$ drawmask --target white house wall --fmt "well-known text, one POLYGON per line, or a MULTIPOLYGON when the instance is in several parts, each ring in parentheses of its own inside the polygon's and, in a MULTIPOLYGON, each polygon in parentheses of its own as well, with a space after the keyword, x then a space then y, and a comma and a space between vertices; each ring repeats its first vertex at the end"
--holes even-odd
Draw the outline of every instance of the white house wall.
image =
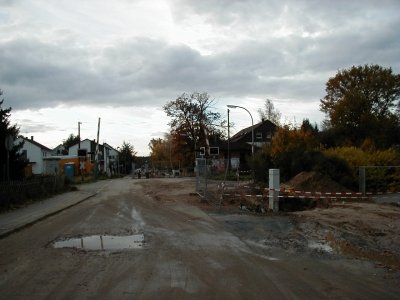
MULTIPOLYGON (((89 153, 91 150, 91 141, 87 140, 82 140, 80 144, 80 149, 86 149, 89 153)), ((77 144, 72 146, 68 148, 69 155, 73 155, 74 156, 78 154, 78 148, 79 144, 77 144)))
MULTIPOLYGON (((49 156, 50 154, 49 152, 36 145, 25 139, 24 144, 21 150, 21 152, 25 150, 27 155, 27 158, 30 162, 32 166, 32 173, 35 175, 40 175, 44 173, 44 168, 43 157, 49 156)), ((16 142, 17 143, 18 143, 23 139, 19 138, 18 138, 16 142)))

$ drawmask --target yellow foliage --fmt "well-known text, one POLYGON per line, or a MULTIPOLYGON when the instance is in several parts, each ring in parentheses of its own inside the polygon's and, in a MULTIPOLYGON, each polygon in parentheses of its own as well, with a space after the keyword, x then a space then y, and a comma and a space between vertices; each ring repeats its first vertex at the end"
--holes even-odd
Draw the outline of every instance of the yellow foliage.
POLYGON ((334 148, 327 149, 323 151, 327 156, 338 157, 344 160, 348 163, 350 167, 369 166, 383 166, 398 165, 400 162, 400 158, 396 150, 392 148, 385 150, 365 151, 360 148, 354 147, 340 147, 334 148))
MULTIPOLYGON (((343 159, 348 163, 352 170, 354 178, 358 178, 358 166, 400 166, 400 155, 396 150, 392 148, 384 150, 377 150, 373 151, 369 147, 369 151, 365 151, 360 148, 352 147, 341 147, 339 148, 335 148, 324 150, 324 154, 328 156, 337 157, 343 159)), ((397 191, 400 187, 400 176, 398 168, 368 168, 366 173, 367 187, 372 191, 397 191)))
POLYGON ((272 157, 276 157, 283 153, 291 153, 295 152, 302 151, 312 150, 316 148, 316 143, 315 136, 309 131, 298 129, 291 128, 287 125, 282 127, 278 128, 272 140, 271 147, 271 153, 272 157))

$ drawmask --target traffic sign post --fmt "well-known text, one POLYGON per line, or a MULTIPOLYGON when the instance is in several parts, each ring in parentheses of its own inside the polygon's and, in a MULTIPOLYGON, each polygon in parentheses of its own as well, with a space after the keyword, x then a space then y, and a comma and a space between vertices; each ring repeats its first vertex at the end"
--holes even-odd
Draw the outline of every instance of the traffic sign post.
POLYGON ((86 158, 84 157, 80 157, 80 166, 79 166, 81 177, 81 182, 85 181, 84 180, 84 177, 85 163, 86 158))
POLYGON ((7 135, 5 141, 5 148, 7 152, 7 180, 9 183, 10 179, 10 170, 9 153, 12 149, 14 145, 14 139, 12 135, 7 135))
POLYGON ((84 180, 84 175, 85 163, 88 152, 87 149, 78 149, 78 155, 80 163, 79 167, 79 171, 81 175, 81 182, 85 181, 84 180))

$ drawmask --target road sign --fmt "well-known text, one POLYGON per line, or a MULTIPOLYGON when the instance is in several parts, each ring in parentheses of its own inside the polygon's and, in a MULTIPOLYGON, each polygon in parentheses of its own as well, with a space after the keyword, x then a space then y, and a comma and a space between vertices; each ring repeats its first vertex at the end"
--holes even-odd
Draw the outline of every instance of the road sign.
POLYGON ((14 145, 14 140, 12 135, 8 135, 7 137, 6 135, 5 144, 5 148, 7 151, 11 151, 14 145))
POLYGON ((85 158, 87 155, 87 149, 78 149, 78 156, 81 158, 85 158))

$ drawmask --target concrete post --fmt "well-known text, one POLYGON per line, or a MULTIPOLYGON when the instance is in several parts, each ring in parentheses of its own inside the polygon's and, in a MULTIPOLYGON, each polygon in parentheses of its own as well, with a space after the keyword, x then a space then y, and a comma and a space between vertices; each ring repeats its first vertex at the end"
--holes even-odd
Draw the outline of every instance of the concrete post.
POLYGON ((366 189, 366 185, 365 180, 366 182, 365 171, 365 166, 360 166, 359 169, 359 192, 361 192, 365 197, 366 189))
POLYGON ((278 169, 269 169, 269 210, 276 212, 280 211, 279 210, 279 200, 280 180, 280 170, 278 169))

